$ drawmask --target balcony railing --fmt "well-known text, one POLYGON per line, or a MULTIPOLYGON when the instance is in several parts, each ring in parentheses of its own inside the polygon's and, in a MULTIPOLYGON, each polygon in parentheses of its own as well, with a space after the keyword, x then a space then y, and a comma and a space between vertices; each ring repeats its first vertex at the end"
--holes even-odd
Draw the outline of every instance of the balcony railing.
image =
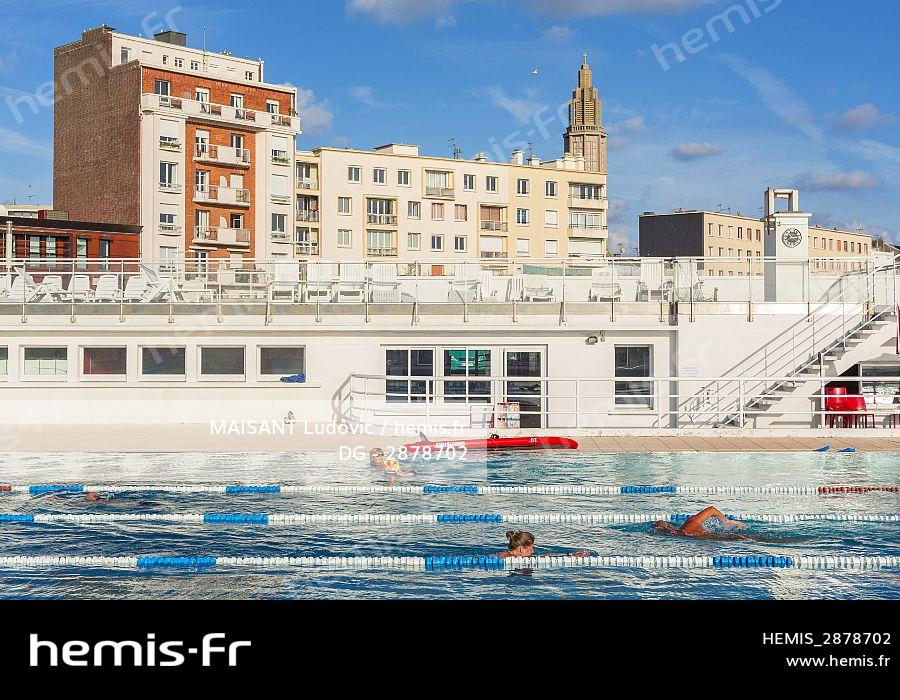
POLYGON ((183 190, 181 184, 172 182, 159 182, 159 189, 166 192, 175 193, 179 193, 183 190))
POLYGON ((160 137, 159 145, 161 149, 176 151, 181 151, 181 142, 177 139, 169 137, 160 137))
POLYGON ((319 188, 318 181, 314 179, 297 178, 297 188, 304 190, 318 190, 319 188))
POLYGON ((398 254, 398 249, 394 246, 367 246, 367 255, 381 257, 396 257, 398 254))
POLYGON ((270 197, 271 202, 277 204, 291 204, 291 195, 277 194, 271 194, 270 197))
POLYGON ((250 150, 210 144, 196 144, 195 149, 194 160, 241 167, 249 167, 251 163, 251 155, 250 150))
POLYGON ((201 243, 213 243, 223 245, 231 245, 250 246, 250 230, 241 228, 233 228, 197 226, 194 232, 194 242, 201 243))
POLYGON ((298 210, 296 214, 296 220, 300 222, 319 222, 319 212, 316 210, 298 210))
POLYGON ((481 258, 486 259, 504 259, 507 257, 507 253, 504 251, 481 251, 481 258))
POLYGON ((271 157, 272 163, 280 165, 290 165, 291 161, 289 153, 287 151, 277 150, 273 150, 271 157))
POLYGON ((455 194, 454 188, 446 187, 426 187, 426 196, 430 197, 447 198, 453 198, 455 194))
POLYGON ((162 233, 173 234, 180 234, 182 230, 181 226, 176 224, 160 223, 158 226, 158 231, 162 233))
POLYGON ((299 255, 313 255, 315 256, 319 255, 319 243, 316 241, 298 241, 296 244, 296 253, 299 255))
POLYGON ((379 214, 369 213, 367 216, 367 223, 372 225, 395 226, 397 225, 398 217, 394 214, 379 214))
POLYGON ((582 197, 581 195, 570 195, 569 202, 571 207, 594 208, 601 208, 605 205, 606 200, 599 196, 597 197, 582 197))
POLYGON ((277 242, 288 242, 292 241, 292 237, 290 233, 285 231, 270 231, 270 240, 277 242))
POLYGON ((212 185, 195 185, 194 201, 205 203, 214 203, 234 206, 249 207, 251 202, 250 193, 250 189, 223 187, 212 185))
POLYGON ((481 231, 508 231, 508 222, 494 221, 489 220, 481 222, 481 231))
POLYGON ((175 111, 204 120, 221 121, 240 124, 244 126, 251 125, 259 129, 264 129, 274 127, 288 129, 299 133, 301 125, 300 117, 272 113, 169 96, 145 93, 142 98, 143 109, 147 111, 158 109, 163 109, 175 111))

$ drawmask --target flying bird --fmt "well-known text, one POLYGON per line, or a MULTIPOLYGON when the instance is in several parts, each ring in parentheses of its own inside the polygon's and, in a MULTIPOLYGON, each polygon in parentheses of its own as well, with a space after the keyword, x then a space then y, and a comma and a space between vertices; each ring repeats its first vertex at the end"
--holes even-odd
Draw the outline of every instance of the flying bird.
POLYGON ((536 68, 536 69, 533 70, 531 74, 532 77, 536 77, 539 76, 540 72, 540 70, 536 68))

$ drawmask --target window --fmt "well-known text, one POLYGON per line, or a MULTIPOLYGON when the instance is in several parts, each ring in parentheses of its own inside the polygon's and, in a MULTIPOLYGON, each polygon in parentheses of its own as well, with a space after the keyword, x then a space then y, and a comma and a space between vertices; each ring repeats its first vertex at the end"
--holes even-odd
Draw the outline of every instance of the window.
POLYGON ((149 348, 141 348, 141 374, 147 377, 183 377, 185 372, 185 348, 147 347, 149 348))
POLYGON ((261 347, 259 351, 260 355, 259 372, 260 376, 292 376, 305 372, 305 347, 261 347))
POLYGON ((357 166, 348 166, 348 182, 359 183, 361 180, 361 168, 357 166))
POLYGON ((544 247, 545 257, 553 257, 558 255, 559 250, 558 241, 556 240, 547 240, 544 247))
POLYGON ((517 224, 522 225, 526 225, 530 223, 530 210, 522 208, 517 208, 516 219, 517 224))
POLYGON ((718 237, 721 238, 723 237, 723 225, 720 224, 718 227, 718 237))
POLYGON ((350 248, 352 245, 352 231, 345 229, 339 229, 337 235, 337 243, 338 247, 345 248, 350 248))
POLYGON ((554 181, 547 181, 545 187, 545 196, 551 198, 557 197, 558 187, 558 183, 554 181))
POLYGON ((464 191, 474 191, 476 188, 476 179, 475 175, 466 174, 464 177, 464 191))
POLYGON ((549 228, 558 228, 558 212, 555 210, 545 210, 545 226, 549 228))
POLYGON ((180 130, 179 123, 173 120, 164 119, 160 121, 160 148, 180 149, 180 130))
POLYGON ((352 213, 352 201, 350 197, 338 197, 338 214, 349 215, 352 213))
POLYGON ((410 186, 411 174, 409 170, 398 170, 398 186, 410 186))
POLYGON ((522 255, 526 256, 530 255, 530 240, 523 238, 518 238, 516 244, 516 250, 518 255, 522 255))
POLYGON ((394 256, 397 254, 396 247, 394 243, 394 233, 390 231, 378 230, 367 230, 367 254, 375 256, 394 256))
POLYGON ((290 165, 290 156, 288 150, 288 141, 287 137, 277 136, 272 139, 272 148, 271 157, 273 163, 283 165, 290 165))
POLYGON ((40 236, 28 236, 29 248, 29 258, 34 259, 39 259, 41 256, 41 240, 40 236))
POLYGON ((208 112, 209 110, 208 106, 210 98, 210 94, 208 89, 199 87, 195 89, 195 101, 196 101, 202 104, 201 111, 204 112, 208 112))
POLYGON ((445 381, 443 386, 445 402, 466 402, 491 403, 491 381, 471 381, 471 378, 491 377, 491 351, 487 349, 449 349, 443 351, 444 359, 444 376, 461 379, 457 381, 445 381))
POLYGON ((8 376, 8 347, 0 347, 0 376, 8 376))
POLYGON ((34 377, 66 377, 68 372, 67 353, 67 347, 26 347, 23 352, 24 364, 24 375, 34 377))
POLYGON ((494 176, 486 176, 486 188, 487 192, 492 193, 498 193, 498 178, 494 176))
POLYGON ((436 221, 444 219, 444 203, 432 203, 432 214, 431 218, 436 221))
POLYGON ((743 238, 743 227, 738 227, 738 233, 737 238, 740 240, 744 239, 743 238))
POLYGON ((421 219, 421 203, 417 201, 409 201, 408 204, 408 218, 413 219, 421 219))
POLYGON ((444 251, 444 236, 437 234, 432 234, 431 239, 431 251, 444 251))
POLYGON ((454 248, 455 252, 466 252, 467 248, 467 236, 463 235, 455 235, 454 238, 454 248))
POLYGON ((76 249, 77 269, 83 270, 87 268, 88 246, 88 239, 78 238, 76 241, 76 249))
POLYGON ((652 408, 652 382, 635 381, 631 378, 651 378, 651 346, 616 346, 615 351, 615 377, 631 380, 615 383, 615 406, 638 406, 652 408))
POLYGON ((431 377, 434 373, 434 349, 386 349, 385 372, 387 376, 401 377, 405 379, 390 380, 386 381, 386 401, 396 403, 407 403, 433 401, 434 387, 433 382, 427 382, 423 380, 410 380, 406 377, 431 377))
POLYGON ((171 83, 169 81, 156 79, 154 82, 154 94, 167 97, 170 96, 171 83))
POLYGON ((274 233, 284 233, 286 230, 286 214, 281 214, 273 213, 271 216, 271 220, 272 226, 271 231, 274 233))
POLYGON ((177 68, 183 68, 184 62, 183 58, 178 57, 174 57, 174 66, 177 68))
POLYGON ((574 184, 571 189, 571 195, 574 199, 591 200, 601 200, 601 185, 583 184, 574 184))
MULTIPOLYGON (((98 258, 103 259, 107 259, 111 257, 111 241, 106 239, 101 239, 98 243, 98 258)), ((107 269, 107 264, 103 263, 100 267, 100 269, 107 269)))
POLYGON ((82 376, 117 376, 122 377, 126 376, 127 356, 127 351, 125 347, 83 347, 82 370, 82 376))
POLYGON ((266 112, 270 114, 280 114, 280 102, 272 100, 267 100, 266 105, 266 112))
POLYGON ((164 161, 160 163, 160 187, 167 189, 174 189, 178 187, 177 170, 178 166, 177 163, 167 162, 164 161))
POLYGON ((245 349, 241 347, 200 347, 200 373, 201 377, 218 376, 243 376, 245 372, 245 349))
POLYGON ((130 49, 123 46, 120 50, 120 63, 124 64, 130 62, 130 49))
POLYGON ((517 179, 517 195, 528 195, 530 192, 530 181, 526 179, 517 179))
POLYGON ((164 65, 168 65, 168 57, 167 55, 163 55, 162 58, 162 64, 164 65))
POLYGON ((159 256, 161 261, 160 266, 160 271, 173 271, 176 269, 175 264, 178 257, 178 248, 170 246, 160 246, 159 251, 159 256))
POLYGON ((456 204, 454 208, 454 215, 455 221, 459 222, 463 222, 467 221, 467 205, 460 204, 456 204))
POLYGON ((420 250, 421 244, 421 233, 408 233, 407 238, 407 246, 408 250, 412 251, 416 251, 420 250))
POLYGON ((600 213, 574 212, 570 212, 569 217, 569 227, 573 229, 600 229, 600 213))
POLYGON ((271 187, 271 202, 279 204, 290 204, 291 200, 291 194, 289 188, 289 179, 287 175, 272 174, 270 179, 271 187))
POLYGON ((54 266, 55 261, 57 257, 57 238, 52 236, 47 236, 45 243, 45 257, 48 262, 48 266, 51 270, 54 266))
POLYGON ((426 193, 431 196, 451 196, 452 192, 450 182, 451 173, 443 171, 426 171, 426 193))
POLYGON ((198 61, 191 61, 190 64, 190 69, 193 71, 198 71, 200 67, 200 65, 198 61))
POLYGON ((251 83, 254 79, 254 73, 251 71, 245 71, 245 80, 247 81, 251 81, 251 83))
POLYGON ((382 168, 374 168, 373 171, 373 182, 376 184, 386 184, 386 170, 382 168))

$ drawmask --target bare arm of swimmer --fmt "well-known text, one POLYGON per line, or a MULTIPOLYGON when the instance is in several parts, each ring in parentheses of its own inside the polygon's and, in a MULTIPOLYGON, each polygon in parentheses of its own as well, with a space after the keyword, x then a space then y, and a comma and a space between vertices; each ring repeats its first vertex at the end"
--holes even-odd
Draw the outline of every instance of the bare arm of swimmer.
POLYGON ((715 507, 709 507, 684 522, 681 527, 681 531, 687 535, 695 536, 703 534, 703 524, 711 518, 715 518, 727 524, 732 524, 742 529, 747 527, 739 521, 731 520, 715 507))

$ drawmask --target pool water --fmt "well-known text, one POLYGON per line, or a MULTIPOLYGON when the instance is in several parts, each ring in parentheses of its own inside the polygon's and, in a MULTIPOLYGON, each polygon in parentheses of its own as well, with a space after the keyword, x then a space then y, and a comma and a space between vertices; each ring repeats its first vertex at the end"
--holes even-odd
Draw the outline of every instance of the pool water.
MULTIPOLYGON (((295 454, 163 454, 7 455, 0 467, 0 484, 107 483, 135 485, 106 504, 88 504, 79 496, 0 494, 1 513, 649 513, 694 513, 711 504, 726 512, 773 514, 828 513, 897 514, 900 498, 896 493, 855 493, 818 496, 772 495, 703 496, 670 494, 616 496, 416 494, 171 494, 142 489, 141 484, 329 484, 372 485, 385 479, 364 463, 340 461, 334 453, 295 454)), ((266 526, 134 523, 60 524, 0 524, 0 554, 7 556, 487 556, 504 550, 506 529, 527 529, 535 533, 537 554, 562 554, 585 548, 599 555, 900 556, 900 523, 817 522, 752 524, 749 532, 768 541, 718 541, 668 537, 654 533, 650 524, 601 525, 486 523, 475 524, 266 526)), ((534 572, 529 575, 475 571, 420 572, 317 570, 265 570, 156 571, 0 568, 0 598, 628 598, 661 599, 686 598, 880 599, 900 597, 897 571, 561 569, 534 572)), ((404 484, 765 486, 900 485, 896 453, 829 454, 725 454, 719 453, 621 454, 537 452, 493 456, 487 461, 469 454, 467 461, 419 461, 404 484)))

